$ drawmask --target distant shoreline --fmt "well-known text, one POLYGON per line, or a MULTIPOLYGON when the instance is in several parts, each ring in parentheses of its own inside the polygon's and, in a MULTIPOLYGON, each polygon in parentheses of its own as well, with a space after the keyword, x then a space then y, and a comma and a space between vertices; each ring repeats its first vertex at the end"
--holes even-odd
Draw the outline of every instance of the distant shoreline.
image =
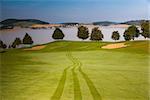
POLYGON ((40 20, 34 19, 7 19, 0 22, 0 30, 11 29, 13 29, 15 27, 27 28, 38 29, 50 28, 57 27, 68 27, 75 26, 77 27, 81 25, 89 25, 87 26, 91 25, 106 26, 114 27, 118 27, 122 28, 127 27, 130 25, 140 26, 141 24, 142 23, 146 21, 150 21, 148 20, 133 20, 120 23, 119 22, 103 21, 96 22, 86 23, 69 22, 63 23, 53 23, 45 22, 40 20))

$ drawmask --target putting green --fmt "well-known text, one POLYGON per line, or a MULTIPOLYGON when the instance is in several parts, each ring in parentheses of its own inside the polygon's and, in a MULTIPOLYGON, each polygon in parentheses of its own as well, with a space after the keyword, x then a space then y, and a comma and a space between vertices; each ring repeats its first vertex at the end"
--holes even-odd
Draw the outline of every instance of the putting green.
POLYGON ((1 96, 2 100, 148 100, 149 96, 148 92, 149 90, 148 76, 149 58, 149 41, 138 41, 124 42, 130 46, 123 48, 109 50, 100 48, 100 47, 109 44, 113 44, 108 42, 73 42, 61 41, 47 44, 45 48, 38 51, 24 51, 23 49, 19 49, 9 50, 1 54, 1 96))

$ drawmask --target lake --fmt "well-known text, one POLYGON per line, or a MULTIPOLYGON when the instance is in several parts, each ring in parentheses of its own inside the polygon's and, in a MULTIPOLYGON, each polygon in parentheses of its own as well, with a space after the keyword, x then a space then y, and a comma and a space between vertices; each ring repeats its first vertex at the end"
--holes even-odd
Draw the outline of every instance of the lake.
MULTIPOLYGON (((24 35, 27 33, 31 36, 34 42, 34 45, 38 44, 42 44, 54 41, 54 39, 52 39, 52 35, 55 29, 56 28, 49 29, 51 28, 45 29, 37 29, 23 28, 15 27, 14 29, 6 30, 0 30, 0 40, 2 40, 5 44, 9 45, 12 44, 12 43, 16 37, 18 37, 22 39, 23 39, 24 35)), ((103 42, 104 41, 115 41, 111 39, 111 36, 113 31, 117 31, 119 32, 121 36, 119 41, 124 41, 123 34, 126 28, 127 30, 127 27, 121 27, 105 26, 98 26, 99 28, 102 32, 104 36, 103 42)), ((64 40, 81 41, 83 41, 77 37, 77 29, 78 31, 77 27, 69 27, 65 28, 61 27, 60 29, 64 32, 65 35, 64 40)), ((92 29, 92 28, 97 26, 89 25, 91 26, 87 26, 89 30, 90 34, 92 29)), ((144 40, 144 39, 141 35, 140 37, 135 39, 136 40, 144 40)), ((88 39, 86 40, 84 41, 91 41, 88 39)))

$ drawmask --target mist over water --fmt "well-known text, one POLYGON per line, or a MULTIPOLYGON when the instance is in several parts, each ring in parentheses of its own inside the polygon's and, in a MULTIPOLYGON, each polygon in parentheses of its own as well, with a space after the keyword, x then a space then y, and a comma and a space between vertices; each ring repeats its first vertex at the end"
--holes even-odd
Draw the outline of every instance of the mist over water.
MULTIPOLYGON (((16 27, 16 28, 9 30, 1 30, 0 33, 0 40, 2 40, 5 44, 10 45, 11 45, 15 38, 18 37, 22 39, 23 39, 24 35, 27 33, 31 36, 34 42, 34 45, 39 44, 41 44, 48 43, 56 40, 52 39, 52 35, 55 29, 56 28, 49 29, 51 28, 45 29, 36 29, 22 28, 16 27)), ((120 37, 119 41, 124 41, 123 35, 124 31, 128 28, 124 27, 115 27, 103 26, 99 26, 99 28, 102 32, 104 36, 103 42, 104 41, 112 41, 110 42, 115 41, 111 39, 111 36, 113 31, 117 31, 119 32, 121 37, 120 37)), ((60 28, 63 32, 65 35, 64 39, 63 40, 79 41, 84 41, 82 40, 77 37, 77 32, 78 28, 76 27, 68 27, 66 28, 60 28)), ((137 40, 143 40, 145 39, 141 36, 137 38, 134 39, 137 40)), ((89 26, 88 28, 90 33, 91 33, 91 31, 94 26, 89 26)), ((90 41, 89 38, 87 40, 83 40, 86 41, 90 41)))

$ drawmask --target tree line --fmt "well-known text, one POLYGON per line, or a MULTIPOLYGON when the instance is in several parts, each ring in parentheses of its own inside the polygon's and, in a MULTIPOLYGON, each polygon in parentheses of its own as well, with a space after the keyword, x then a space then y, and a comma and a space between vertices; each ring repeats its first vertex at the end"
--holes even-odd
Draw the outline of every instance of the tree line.
MULTIPOLYGON (((141 33, 140 30, 134 25, 132 25, 128 27, 123 34, 123 36, 126 42, 127 41, 134 40, 134 39, 139 37, 141 35, 145 38, 150 38, 149 26, 149 22, 148 21, 141 24, 141 33)), ((90 36, 90 40, 99 41, 103 40, 104 39, 104 35, 103 35, 101 30, 97 27, 94 27, 92 30, 91 35, 89 32, 88 28, 85 26, 79 26, 78 28, 77 37, 80 39, 84 40, 89 38, 90 36)), ((63 39, 65 35, 64 34, 61 29, 57 28, 56 28, 52 36, 53 39, 63 39)), ((120 39, 120 35, 118 31, 114 31, 113 33, 112 31, 112 35, 111 37, 114 41, 115 39, 115 41, 120 39)))
MULTIPOLYGON (((31 37, 28 33, 26 33, 22 41, 21 39, 17 37, 12 44, 8 46, 8 48, 15 48, 22 44, 29 45, 33 44, 33 41, 31 37)), ((7 46, 7 45, 3 43, 4 42, 0 40, 0 48, 3 49, 7 48, 7 46)))
MULTIPOLYGON (((126 42, 127 41, 134 40, 134 39, 139 37, 141 35, 145 38, 150 38, 149 26, 149 22, 145 22, 141 24, 141 30, 140 30, 135 26, 133 25, 128 27, 123 34, 123 36, 126 42)), ((104 35, 103 35, 101 30, 97 27, 94 27, 92 30, 91 34, 89 33, 89 29, 85 26, 80 26, 78 27, 77 36, 78 38, 84 40, 88 39, 88 38, 93 41, 102 41, 104 39, 104 35)), ((26 44, 30 45, 33 44, 33 41, 31 36, 27 33, 26 33, 22 41, 21 39, 17 37, 12 44, 8 46, 8 48, 15 48, 22 44, 26 44)), ((52 38, 58 40, 62 40, 65 36, 63 32, 60 28, 56 27, 56 28, 53 33, 52 36, 52 38)), ((115 32, 112 32, 111 38, 116 41, 120 39, 120 35, 118 31, 113 31, 115 32)), ((0 40, 0 48, 4 48, 3 49, 7 48, 7 46, 7 45, 3 43, 4 42, 0 40)))

